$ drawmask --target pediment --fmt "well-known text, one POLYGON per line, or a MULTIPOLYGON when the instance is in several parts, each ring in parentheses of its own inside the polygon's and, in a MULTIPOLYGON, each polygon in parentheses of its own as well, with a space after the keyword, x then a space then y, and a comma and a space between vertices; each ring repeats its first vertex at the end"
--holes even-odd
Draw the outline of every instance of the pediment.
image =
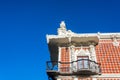
POLYGON ((89 54, 90 54, 88 50, 85 50, 81 48, 80 50, 76 50, 75 53, 77 56, 89 56, 89 54))

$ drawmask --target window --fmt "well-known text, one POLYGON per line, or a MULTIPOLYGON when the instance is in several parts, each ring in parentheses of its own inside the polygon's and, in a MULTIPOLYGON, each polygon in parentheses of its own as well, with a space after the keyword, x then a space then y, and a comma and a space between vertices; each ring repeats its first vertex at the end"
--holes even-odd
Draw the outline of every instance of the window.
POLYGON ((88 58, 89 60, 88 56, 78 56, 78 69, 84 69, 89 68, 89 65, 88 58))

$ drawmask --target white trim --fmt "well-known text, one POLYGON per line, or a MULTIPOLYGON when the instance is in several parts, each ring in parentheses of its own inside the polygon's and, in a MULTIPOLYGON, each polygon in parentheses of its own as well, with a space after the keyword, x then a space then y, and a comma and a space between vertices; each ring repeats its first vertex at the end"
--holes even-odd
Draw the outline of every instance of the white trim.
MULTIPOLYGON (((98 39, 101 40, 114 40, 111 38, 107 38, 109 39, 98 39)), ((119 40, 120 40, 120 39, 116 39, 119 40)))
POLYGON ((93 45, 88 46, 90 47, 90 51, 91 53, 90 57, 92 57, 92 59, 90 59, 96 62, 97 62, 96 53, 95 46, 93 45))
POLYGON ((75 76, 74 80, 78 80, 77 76, 76 78, 75 76))
POLYGON ((75 76, 59 76, 56 78, 61 80, 62 79, 74 79, 75 76))
POLYGON ((59 54, 58 57, 59 58, 58 61, 61 61, 61 47, 58 47, 59 50, 58 51, 59 54))
POLYGON ((98 78, 98 77, 102 78, 106 77, 104 78, 120 78, 120 74, 104 74, 100 75, 91 76, 94 77, 98 78))
POLYGON ((57 78, 57 80, 61 80, 61 78, 57 78))
POLYGON ((111 42, 98 42, 101 43, 109 43, 114 44, 111 42))
POLYGON ((92 80, 98 80, 96 78, 92 78, 92 80))
MULTIPOLYGON (((82 46, 83 49, 84 48, 89 48, 89 46, 82 46)), ((81 46, 79 47, 74 46, 76 47, 73 48, 79 48, 80 50, 81 46)))
MULTIPOLYGON (((114 33, 98 33, 100 34, 96 33, 76 33, 71 35, 76 36, 87 36, 85 35, 90 36, 95 36, 97 35, 104 36, 110 35, 113 36, 111 35, 115 36, 113 35, 119 36, 120 34, 120 32, 116 32, 114 33)), ((50 35, 53 36, 58 36, 58 35, 50 35)), ((47 36, 51 36, 49 35, 47 34, 47 36)), ((59 37, 60 36, 61 36, 60 34, 59 37)), ((64 35, 62 35, 62 36, 63 36, 64 35)))
MULTIPOLYGON (((61 61, 61 47, 58 47, 59 51, 58 49, 59 52, 57 53, 59 54, 58 57, 59 58, 58 61, 61 61)), ((59 70, 60 64, 58 64, 58 72, 59 70)))
POLYGON ((100 34, 96 33, 85 33, 83 34, 79 33, 71 34, 71 36, 67 35, 47 35, 49 34, 46 35, 47 41, 47 43, 49 43, 49 39, 55 39, 60 38, 73 37, 86 37, 84 36, 88 37, 95 36, 99 36, 99 39, 110 39, 114 37, 112 36, 117 36, 115 37, 120 38, 120 32, 118 33, 98 33, 100 34))

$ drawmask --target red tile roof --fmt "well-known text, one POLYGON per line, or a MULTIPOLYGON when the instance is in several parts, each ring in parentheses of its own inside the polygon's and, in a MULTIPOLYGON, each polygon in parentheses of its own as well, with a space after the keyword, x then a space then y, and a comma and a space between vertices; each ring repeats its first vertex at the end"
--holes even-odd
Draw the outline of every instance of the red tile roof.
POLYGON ((120 80, 119 78, 97 78, 97 80, 120 80))
MULTIPOLYGON (((113 41, 111 40, 100 40, 98 45, 96 47, 96 54, 97 62, 101 64, 101 67, 102 73, 109 73, 107 74, 112 73, 120 73, 120 46, 115 46, 113 45, 113 41)), ((63 62, 70 62, 70 56, 69 58, 70 53, 69 52, 69 48, 64 48, 66 47, 62 48, 61 53, 61 59, 59 59, 63 62)), ((70 66, 69 64, 61 64, 61 66, 66 68, 70 66)), ((74 49, 77 50, 81 48, 79 48, 74 49)), ((69 70, 64 70, 65 72, 69 70)), ((120 43, 120 40, 119 41, 120 43)))
POLYGON ((101 67, 102 73, 120 73, 120 46, 113 46, 112 40, 100 40, 99 44, 96 46, 96 50, 97 62, 100 63, 101 63, 101 67))

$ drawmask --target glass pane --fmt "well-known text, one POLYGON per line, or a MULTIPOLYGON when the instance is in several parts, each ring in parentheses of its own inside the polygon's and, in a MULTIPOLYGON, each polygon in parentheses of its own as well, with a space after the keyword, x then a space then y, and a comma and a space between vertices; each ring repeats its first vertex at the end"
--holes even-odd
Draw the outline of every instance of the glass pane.
POLYGON ((87 58, 87 56, 83 56, 81 57, 77 57, 79 58, 77 59, 81 61, 78 61, 78 66, 79 69, 85 68, 89 68, 88 56, 87 58), (84 59, 85 59, 85 60, 84 61, 84 59))
POLYGON ((77 59, 81 61, 78 61, 78 67, 79 69, 83 68, 83 61, 81 60, 82 58, 81 57, 77 59))
POLYGON ((88 61, 86 59, 84 62, 84 68, 88 68, 88 61))
POLYGON ((78 67, 79 69, 83 68, 83 64, 82 61, 78 61, 78 67))
POLYGON ((88 57, 86 57, 82 58, 87 60, 84 60, 83 65, 84 63, 84 68, 88 68, 88 57))

